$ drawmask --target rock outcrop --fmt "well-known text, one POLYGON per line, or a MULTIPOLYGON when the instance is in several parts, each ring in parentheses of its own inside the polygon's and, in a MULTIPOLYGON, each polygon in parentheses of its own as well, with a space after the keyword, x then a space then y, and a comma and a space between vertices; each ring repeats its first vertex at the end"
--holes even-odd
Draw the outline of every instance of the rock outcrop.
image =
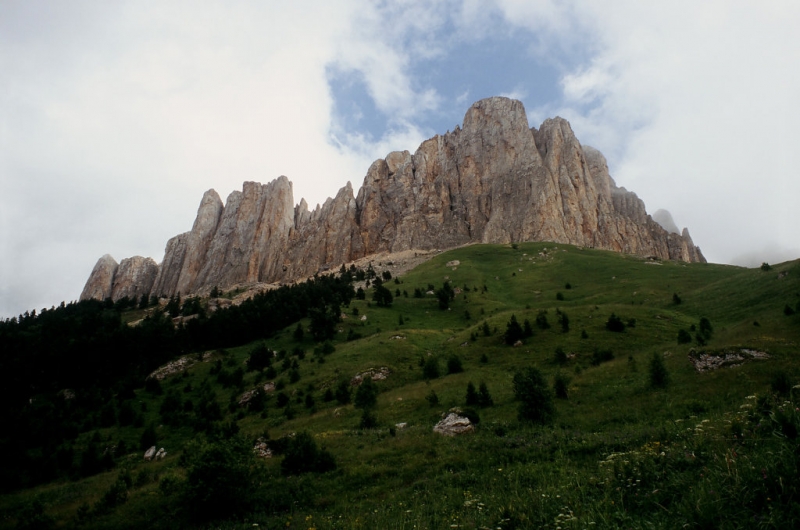
MULTIPOLYGON (((606 160, 598 150, 580 144, 567 121, 560 118, 547 119, 538 129, 529 127, 522 102, 496 97, 478 101, 466 112, 463 127, 423 142, 415 152, 394 152, 372 163, 356 196, 349 182, 330 200, 310 211, 304 199, 295 207, 291 183, 284 175, 266 185, 246 181, 242 190, 231 192, 224 206, 214 189, 205 193, 192 230, 171 239, 150 288, 151 295, 166 296, 204 292, 216 286, 223 289, 241 283, 291 281, 377 253, 450 248, 469 243, 505 243, 525 241, 550 241, 689 262, 706 261, 685 228, 682 234, 670 233, 648 215, 643 202, 633 193, 617 186, 609 173, 606 160)), ((128 287, 117 289, 115 262, 105 255, 92 273, 81 298, 119 298, 133 291, 128 287)), ((137 293, 147 290, 144 279, 137 293)))
POLYGON ((138 300, 144 295, 149 297, 151 291, 159 270, 157 263, 151 258, 146 258, 139 256, 135 256, 130 258, 126 258, 121 261, 114 276, 111 299, 116 300, 126 297, 138 300))
POLYGON ((97 261, 81 294, 80 300, 93 299, 104 300, 111 297, 112 293, 114 276, 119 266, 112 256, 106 254, 97 261))

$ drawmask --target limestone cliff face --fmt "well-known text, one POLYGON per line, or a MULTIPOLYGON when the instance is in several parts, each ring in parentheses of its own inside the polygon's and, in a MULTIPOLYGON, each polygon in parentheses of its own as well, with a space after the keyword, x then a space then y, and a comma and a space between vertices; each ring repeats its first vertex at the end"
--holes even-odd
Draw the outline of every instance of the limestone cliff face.
POLYGON ((115 274, 112 289, 111 298, 115 301, 125 297, 138 300, 143 295, 149 296, 158 272, 158 266, 152 258, 146 258, 139 256, 135 256, 130 258, 126 258, 121 261, 115 274))
POLYGON ((125 297, 139 299, 143 295, 149 295, 152 289, 159 271, 159 267, 153 259, 136 256, 124 259, 118 264, 111 255, 106 254, 98 260, 80 296, 80 300, 93 299, 103 300, 109 298, 115 301, 125 297))
POLYGON ((80 300, 95 299, 104 300, 111 297, 114 277, 119 265, 113 257, 108 254, 106 254, 97 261, 83 290, 80 296, 80 300))
MULTIPOLYGON (((667 232, 647 214, 644 203, 633 193, 617 186, 609 173, 606 160, 598 150, 580 144, 566 119, 547 119, 538 129, 529 127, 522 102, 498 97, 478 101, 467 111, 462 128, 424 141, 415 152, 394 152, 372 163, 356 196, 350 183, 312 212, 304 199, 295 207, 290 181, 283 176, 265 185, 246 181, 242 190, 231 193, 224 205, 212 189, 204 195, 192 230, 168 241, 164 259, 149 291, 154 295, 188 294, 241 283, 287 281, 300 278, 376 253, 449 248, 468 243, 505 243, 523 241, 552 241, 688 262, 706 261, 686 230, 681 234, 667 232)), ((114 264, 102 257, 81 296, 99 298, 109 293, 107 277, 114 264)))

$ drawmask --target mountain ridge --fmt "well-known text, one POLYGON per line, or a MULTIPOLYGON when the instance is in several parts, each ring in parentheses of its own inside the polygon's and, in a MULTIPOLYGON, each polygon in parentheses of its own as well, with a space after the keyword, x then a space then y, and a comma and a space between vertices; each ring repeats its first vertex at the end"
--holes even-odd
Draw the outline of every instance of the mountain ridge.
POLYGON ((477 102, 467 110, 462 127, 424 141, 413 155, 408 151, 396 151, 372 163, 356 195, 349 181, 336 195, 310 211, 304 198, 295 206, 291 182, 284 175, 266 184, 246 182, 224 202, 213 188, 204 194, 192 230, 169 239, 162 264, 137 256, 118 263, 108 255, 103 256, 92 271, 80 299, 186 295, 244 283, 292 281, 378 253, 452 248, 471 243, 511 243, 527 241, 550 241, 688 262, 706 262, 685 228, 681 234, 670 233, 653 220, 636 194, 616 186, 601 152, 580 144, 567 121, 559 117, 546 119, 539 128, 530 128, 522 102, 497 96, 477 102))

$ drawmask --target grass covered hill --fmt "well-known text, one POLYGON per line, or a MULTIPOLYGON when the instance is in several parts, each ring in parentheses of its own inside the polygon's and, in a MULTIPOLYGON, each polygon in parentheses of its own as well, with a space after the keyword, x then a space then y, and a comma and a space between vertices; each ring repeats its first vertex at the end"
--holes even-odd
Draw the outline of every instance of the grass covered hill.
MULTIPOLYGON (((216 329, 214 349, 191 349, 203 341, 166 337, 181 345, 161 354, 159 363, 172 362, 155 377, 126 379, 117 369, 79 389, 40 389, 19 414, 61 419, 91 391, 98 397, 95 421, 77 422, 70 433, 50 433, 55 443, 27 449, 26 458, 50 470, 4 491, 0 499, 0 527, 17 528, 487 528, 784 528, 800 526, 800 358, 800 262, 756 269, 659 261, 564 245, 525 243, 517 245, 475 245, 443 253, 400 277, 391 277, 391 263, 373 263, 373 269, 352 274, 354 293, 325 301, 319 309, 281 311, 278 305, 258 316, 261 334, 248 327, 246 344, 216 329), (448 415, 467 431, 453 437, 434 432, 434 426, 448 415), (164 447, 167 456, 144 461, 144 450, 164 447), (263 322, 287 324, 275 331, 263 322)), ((119 310, 118 322, 136 321, 151 309, 119 310)), ((15 433, 2 437, 9 448, 15 433)))

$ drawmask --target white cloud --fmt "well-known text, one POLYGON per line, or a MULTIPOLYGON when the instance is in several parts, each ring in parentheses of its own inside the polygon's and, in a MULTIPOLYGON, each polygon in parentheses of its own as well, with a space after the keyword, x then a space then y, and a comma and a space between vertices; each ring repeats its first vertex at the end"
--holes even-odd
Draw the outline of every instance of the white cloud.
POLYGON ((616 180, 643 197, 650 211, 666 207, 689 226, 694 238, 712 261, 730 262, 744 248, 760 248, 765 237, 772 237, 785 247, 796 249, 796 226, 800 226, 796 197, 800 197, 800 184, 792 154, 799 139, 796 125, 800 117, 800 69, 800 37, 796 30, 800 21, 800 4, 793 2, 680 2, 660 3, 629 1, 611 5, 588 2, 534 4, 504 0, 498 1, 510 23, 545 33, 554 40, 550 48, 569 49, 574 34, 589 40, 589 61, 563 76, 564 102, 535 106, 532 115, 559 114, 570 120, 579 138, 605 152, 616 180))
MULTIPOLYGON (((793 155, 799 140, 796 124, 800 121, 800 41, 800 5, 795 2, 675 2, 667 3, 518 0, 429 2, 417 0, 377 3, 313 0, 282 4, 158 1, 105 3, 8 0, 0 3, 0 250, 0 316, 76 298, 96 258, 108 251, 118 259, 139 253, 160 259, 166 239, 190 227, 203 191, 214 186, 223 197, 246 180, 269 181, 284 173, 294 182, 295 201, 321 202, 349 180, 358 188, 371 161, 393 150, 413 149, 432 133, 419 124, 445 107, 444 97, 416 66, 431 58, 441 58, 493 34, 511 34, 520 41, 520 54, 530 53, 563 71, 561 101, 536 101, 537 93, 509 72, 506 85, 525 102, 532 125, 557 114, 569 119, 580 140, 604 151, 616 181, 639 193, 651 211, 665 207, 690 228, 694 239, 712 260, 731 261, 743 248, 763 248, 765 239, 782 248, 796 249, 800 187, 793 155), (375 106, 388 122, 387 132, 374 139, 336 124, 328 74, 331 68, 362 77, 375 106)), ((469 102, 469 91, 456 98, 460 119, 469 102)))

